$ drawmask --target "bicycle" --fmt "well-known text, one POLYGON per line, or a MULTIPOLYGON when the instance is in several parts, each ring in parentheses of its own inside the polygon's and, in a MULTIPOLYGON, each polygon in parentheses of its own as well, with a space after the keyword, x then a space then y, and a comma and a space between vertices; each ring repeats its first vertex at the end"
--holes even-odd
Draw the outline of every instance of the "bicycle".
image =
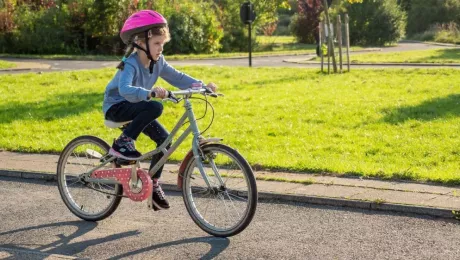
MULTIPOLYGON (((249 164, 239 152, 229 146, 222 144, 220 138, 210 138, 206 139, 202 137, 192 107, 191 99, 197 99, 206 101, 205 116, 209 105, 212 109, 212 119, 205 131, 211 126, 214 119, 214 109, 206 96, 217 97, 221 94, 214 93, 208 89, 199 87, 180 91, 168 92, 168 97, 163 101, 171 101, 177 104, 183 101, 185 112, 178 121, 165 142, 153 150, 137 158, 128 158, 109 154, 110 145, 98 137, 86 135, 78 137, 69 142, 60 155, 57 167, 58 190, 65 204, 72 213, 83 220, 92 221, 102 220, 110 216, 117 208, 123 197, 139 202, 147 200, 148 207, 152 209, 152 182, 151 177, 167 160, 170 156, 189 134, 193 134, 192 147, 180 164, 177 180, 177 185, 182 191, 183 200, 186 208, 193 221, 204 231, 214 236, 221 237, 227 237, 235 235, 242 231, 250 224, 256 211, 258 194, 254 174, 249 164), (159 152, 164 152, 162 158, 148 171, 140 167, 141 161, 159 152), (182 126, 188 123, 189 125, 173 144, 174 137, 182 126), (197 94, 204 95, 206 99, 193 97, 197 94), (166 146, 171 143, 170 149, 166 146)), ((105 120, 105 125, 111 128, 117 128, 122 127, 130 122, 113 122, 105 120)))

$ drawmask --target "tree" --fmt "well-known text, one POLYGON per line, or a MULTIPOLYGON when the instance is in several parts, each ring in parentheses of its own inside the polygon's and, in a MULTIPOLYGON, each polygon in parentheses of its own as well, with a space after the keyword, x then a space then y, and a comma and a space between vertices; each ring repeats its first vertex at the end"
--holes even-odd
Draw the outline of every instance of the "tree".
POLYGON ((359 4, 347 4, 346 9, 349 15, 350 37, 351 44, 364 45, 378 45, 380 46, 389 43, 396 42, 404 35, 405 31, 406 17, 404 12, 400 8, 397 3, 397 0, 381 0, 377 1, 371 0, 365 0, 359 4))
MULTIPOLYGON (((294 17, 291 26, 291 30, 296 37, 299 43, 319 43, 319 25, 321 18, 321 13, 324 11, 323 0, 298 0, 298 15, 294 17)), ((328 5, 332 5, 332 0, 328 0, 328 5)))

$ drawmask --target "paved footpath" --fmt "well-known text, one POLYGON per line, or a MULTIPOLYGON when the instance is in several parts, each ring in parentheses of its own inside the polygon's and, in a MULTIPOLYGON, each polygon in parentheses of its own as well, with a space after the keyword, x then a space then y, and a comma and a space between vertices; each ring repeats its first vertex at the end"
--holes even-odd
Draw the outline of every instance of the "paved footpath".
MULTIPOLYGON (((0 70, 0 74, 30 73, 31 72, 36 73, 62 71, 69 71, 104 68, 114 68, 118 65, 119 61, 90 61, 68 60, 32 59, 0 58, 0 59, 16 63, 19 67, 12 69, 0 70)), ((320 68, 320 63, 302 62, 310 59, 316 55, 312 54, 292 55, 280 55, 258 56, 253 57, 252 64, 253 67, 287 67, 310 68, 320 68)), ((237 66, 248 67, 248 57, 219 58, 192 60, 183 60, 179 61, 169 60, 167 56, 165 57, 172 66, 189 66, 193 65, 208 66, 228 66, 235 67, 237 66)), ((378 48, 369 48, 353 52, 356 53, 381 52, 394 52, 412 50, 424 50, 446 48, 452 48, 456 46, 422 43, 400 42, 397 46, 378 48)), ((438 68, 443 67, 460 69, 460 64, 424 64, 410 63, 406 64, 402 63, 383 63, 381 64, 350 64, 354 68, 438 68)))
MULTIPOLYGON (((386 181, 360 178, 338 177, 300 173, 293 173, 256 171, 257 185, 260 199, 275 199, 283 201, 293 201, 324 205, 341 206, 357 208, 401 212, 420 214, 448 218, 455 217, 453 211, 460 210, 460 187, 453 187, 420 183, 397 181, 386 181), (275 177, 285 181, 264 181, 271 177, 275 177), (301 181, 308 184, 295 183, 301 181)), ((7 176, 11 177, 56 180, 55 174, 59 155, 43 154, 26 154, 0 151, 0 176, 7 176)), ((167 164, 162 178, 164 190, 177 190, 177 173, 179 165, 175 164, 167 164)))

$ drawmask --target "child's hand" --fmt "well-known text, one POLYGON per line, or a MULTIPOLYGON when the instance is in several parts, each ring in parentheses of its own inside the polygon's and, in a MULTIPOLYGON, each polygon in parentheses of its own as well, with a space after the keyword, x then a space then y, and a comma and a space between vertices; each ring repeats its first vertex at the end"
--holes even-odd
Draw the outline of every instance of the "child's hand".
POLYGON ((157 98, 162 99, 166 98, 168 93, 164 88, 160 87, 154 87, 152 93, 153 91, 152 96, 153 96, 157 98))
POLYGON ((218 88, 216 84, 211 82, 212 83, 207 84, 207 86, 205 86, 214 92, 216 92, 217 88, 218 88))

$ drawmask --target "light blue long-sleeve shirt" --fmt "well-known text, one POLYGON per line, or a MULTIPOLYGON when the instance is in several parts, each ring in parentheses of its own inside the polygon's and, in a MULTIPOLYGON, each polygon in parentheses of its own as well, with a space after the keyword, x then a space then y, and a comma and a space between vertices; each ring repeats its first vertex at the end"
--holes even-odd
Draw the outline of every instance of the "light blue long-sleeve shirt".
POLYGON ((104 114, 107 112, 112 105, 119 103, 123 101, 128 101, 132 103, 143 102, 148 101, 148 95, 154 85, 160 77, 170 84, 181 89, 188 89, 193 83, 202 82, 187 75, 175 69, 166 62, 162 54, 154 67, 152 75, 150 74, 149 69, 143 66, 137 53, 133 53, 130 57, 126 59, 124 69, 117 71, 114 77, 109 83, 106 88, 104 96, 103 107, 102 107, 104 114))

